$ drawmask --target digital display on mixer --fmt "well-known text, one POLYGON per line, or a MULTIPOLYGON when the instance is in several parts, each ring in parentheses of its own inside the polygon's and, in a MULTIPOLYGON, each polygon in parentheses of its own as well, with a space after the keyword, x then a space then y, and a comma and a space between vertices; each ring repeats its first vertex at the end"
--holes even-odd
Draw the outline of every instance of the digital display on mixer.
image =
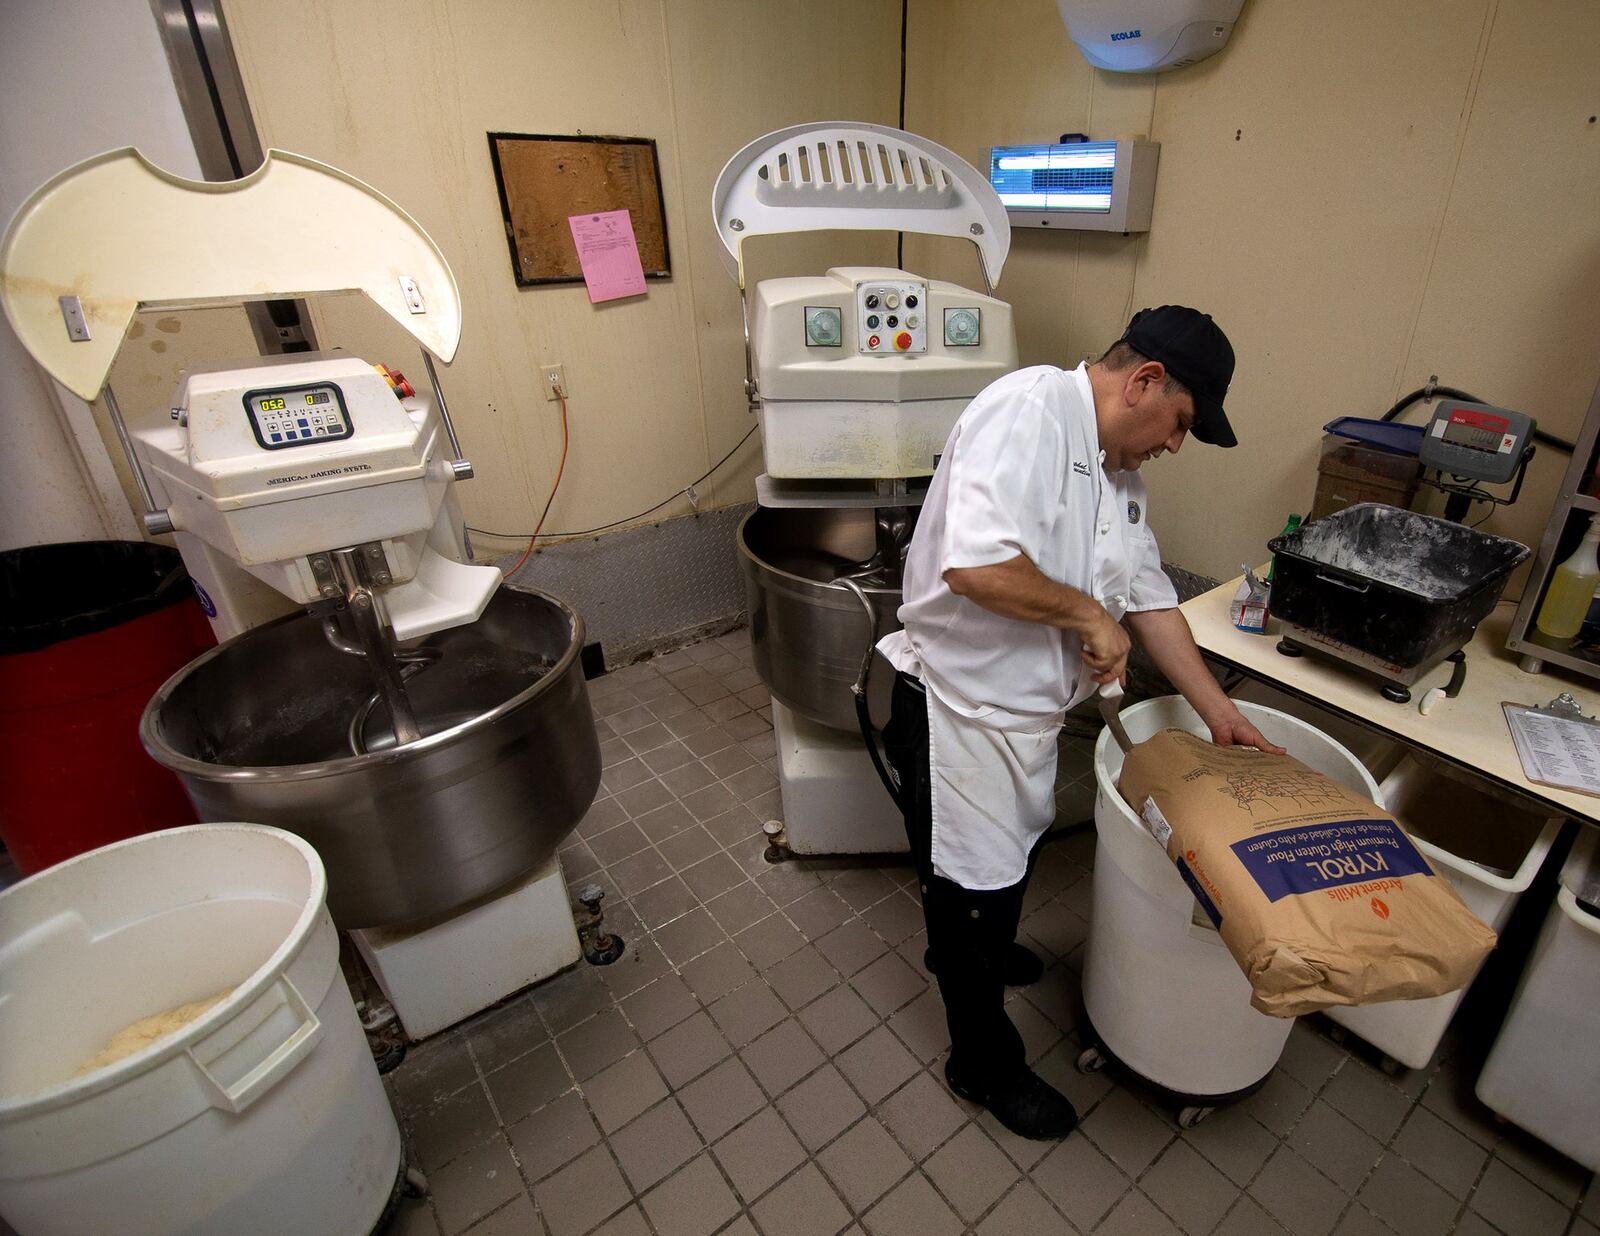
POLYGON ((352 437, 353 428, 340 388, 334 383, 319 383, 312 385, 252 391, 245 395, 244 403, 256 440, 261 447, 268 450, 319 444, 352 437))
POLYGON ((1485 451, 1498 451, 1502 438, 1502 430, 1474 425, 1453 419, 1446 427, 1442 436, 1445 442, 1485 451))

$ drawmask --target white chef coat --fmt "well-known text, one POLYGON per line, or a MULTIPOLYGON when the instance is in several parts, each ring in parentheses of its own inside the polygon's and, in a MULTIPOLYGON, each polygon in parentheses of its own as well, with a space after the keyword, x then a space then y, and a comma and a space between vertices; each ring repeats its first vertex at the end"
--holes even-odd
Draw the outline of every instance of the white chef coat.
POLYGON ((971 402, 952 431, 922 507, 906 563, 900 619, 904 629, 885 637, 877 647, 896 668, 920 676, 928 688, 934 815, 934 870, 974 890, 1006 887, 1022 879, 1032 845, 1053 820, 1056 739, 1064 713, 1095 692, 1077 635, 1046 625, 1003 617, 953 593, 943 579, 944 570, 997 564, 1024 553, 1047 577, 1091 595, 1118 621, 1128 612, 1176 607, 1176 592, 1160 567, 1159 550, 1147 524, 1145 486, 1136 472, 1106 473, 1097 435, 1092 388, 1084 365, 1071 372, 1042 365, 1018 371, 993 383, 971 402))

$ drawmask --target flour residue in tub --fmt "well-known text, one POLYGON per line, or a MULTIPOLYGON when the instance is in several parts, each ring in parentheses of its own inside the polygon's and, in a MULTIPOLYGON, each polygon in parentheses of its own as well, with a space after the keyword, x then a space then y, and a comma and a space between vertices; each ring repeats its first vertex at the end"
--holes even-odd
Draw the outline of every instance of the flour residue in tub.
POLYGON ((1398 510, 1357 508, 1302 527, 1294 552, 1303 558, 1433 600, 1446 602, 1471 591, 1499 567, 1501 539, 1480 534, 1453 523, 1398 510), (1359 511, 1360 517, 1339 518, 1359 511))

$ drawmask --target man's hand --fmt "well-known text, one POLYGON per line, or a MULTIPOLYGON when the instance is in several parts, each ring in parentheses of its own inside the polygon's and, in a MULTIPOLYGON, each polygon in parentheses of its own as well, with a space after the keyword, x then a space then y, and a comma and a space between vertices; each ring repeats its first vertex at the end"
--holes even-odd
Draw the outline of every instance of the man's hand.
POLYGON ((1264 752, 1279 755, 1285 754, 1285 749, 1270 743, 1252 723, 1246 719, 1236 706, 1231 706, 1218 716, 1205 718, 1214 743, 1220 746, 1243 746, 1254 747, 1264 752))
POLYGON ((1082 650, 1082 658, 1097 684, 1123 680, 1126 672, 1126 663, 1131 647, 1131 639, 1121 625, 1112 619, 1109 613, 1097 604, 1088 621, 1078 629, 1082 650))

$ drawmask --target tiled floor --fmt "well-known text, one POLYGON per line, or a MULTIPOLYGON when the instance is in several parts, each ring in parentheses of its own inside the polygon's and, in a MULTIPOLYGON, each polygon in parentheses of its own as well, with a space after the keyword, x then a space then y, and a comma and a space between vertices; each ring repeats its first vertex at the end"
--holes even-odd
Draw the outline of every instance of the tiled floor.
MULTIPOLYGON (((403 1205, 394 1233, 709 1236, 851 1234, 1205 1233, 1600 1234, 1600 1187, 1574 1165, 1488 1117, 1450 1061, 1394 1079, 1332 1043, 1316 1019, 1297 1024, 1279 1069, 1257 1095, 1182 1133, 1165 1107, 1107 1074, 1079 1075, 1079 978, 1091 891, 1092 832, 1051 843, 1038 866, 1022 930, 1052 964, 1040 984, 1013 995, 1010 1008, 1040 1071, 1073 1099, 1084 1116, 1081 1131, 1058 1145, 1021 1141, 946 1090, 939 1070, 947 1043, 939 1000, 920 965, 923 941, 914 887, 904 864, 843 861, 766 863, 760 822, 780 815, 767 702, 740 632, 616 672, 590 685, 607 764, 600 798, 562 855, 569 881, 608 887, 607 918, 629 943, 624 958, 609 968, 581 966, 419 1047, 388 1080, 414 1160, 429 1174, 431 1197, 403 1205)), ((1072 743, 1063 756, 1062 821, 1090 814, 1087 746, 1072 743)))

